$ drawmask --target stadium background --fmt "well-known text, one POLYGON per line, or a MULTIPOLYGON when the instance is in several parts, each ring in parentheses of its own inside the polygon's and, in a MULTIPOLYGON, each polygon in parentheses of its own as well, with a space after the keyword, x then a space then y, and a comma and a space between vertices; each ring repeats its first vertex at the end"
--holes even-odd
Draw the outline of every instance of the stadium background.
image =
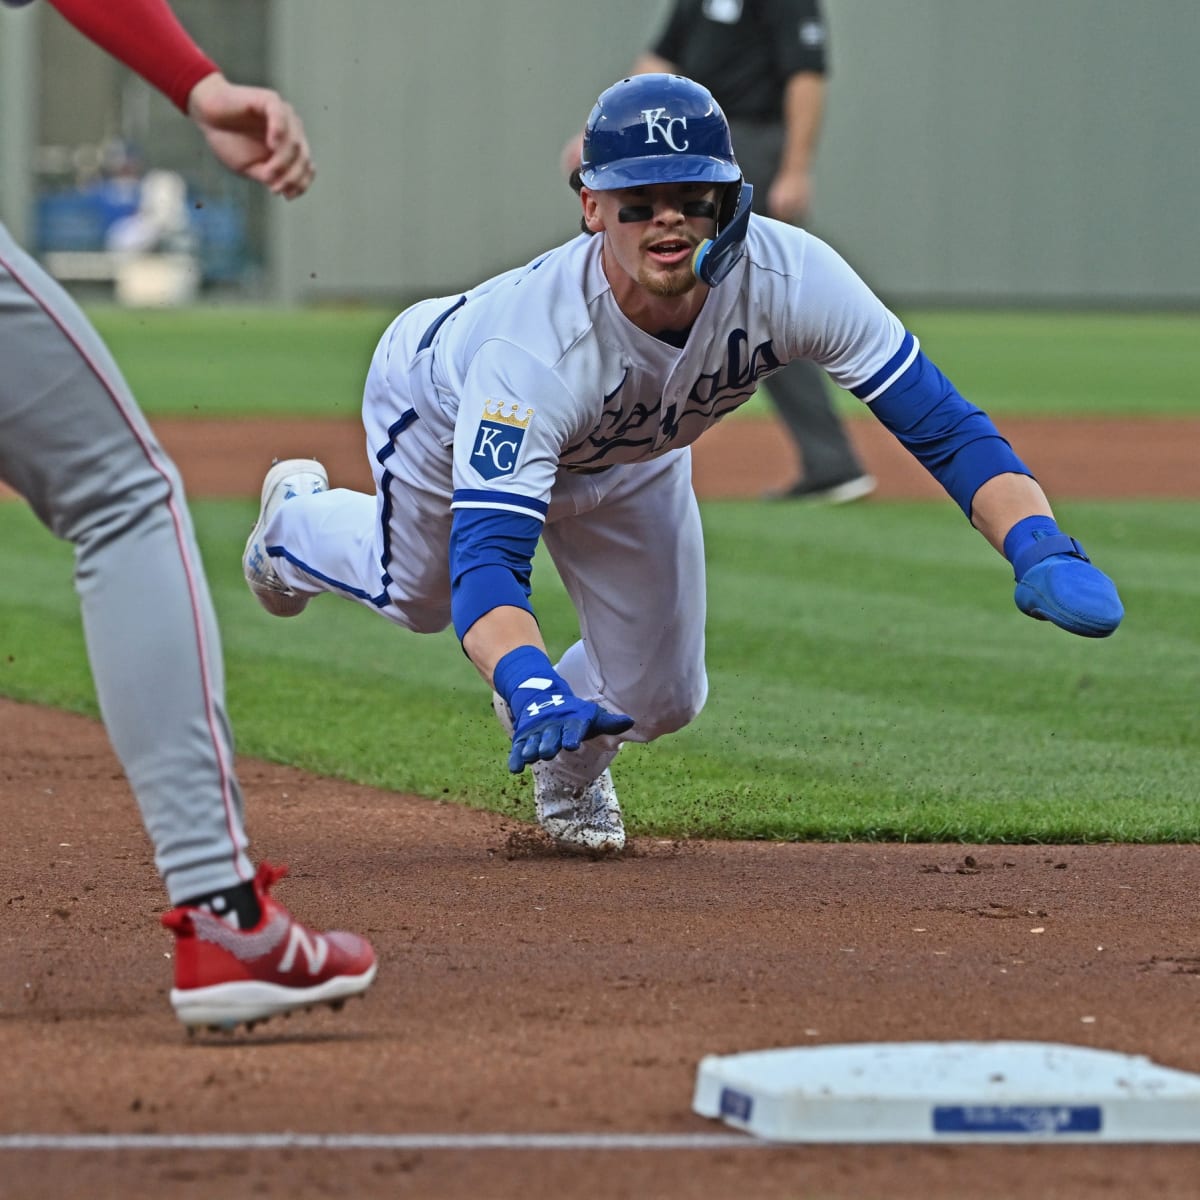
MULTIPOLYGON (((237 563, 264 458, 295 436, 297 453, 328 452, 337 423, 357 450, 356 394, 374 326, 414 293, 455 289, 569 235, 575 219, 554 160, 600 88, 621 73, 656 21, 658 4, 448 1, 426 8, 377 0, 177 0, 186 23, 237 77, 278 83, 304 112, 322 170, 316 189, 297 205, 265 203, 205 162, 186 123, 43 8, 0 13, 0 193, 3 217, 33 244, 37 207, 118 133, 149 163, 173 167, 243 235, 193 311, 147 313, 90 308, 158 428, 173 422, 222 627, 255 851, 294 866, 285 898, 312 920, 368 931, 386 966, 365 1005, 227 1039, 185 1041, 170 1015, 162 896, 146 839, 96 717, 66 545, 48 537, 23 504, 0 504, 0 806, 6 830, 0 970, 0 1194, 121 1196, 402 1195, 469 1197, 740 1195, 905 1200, 1196 1196, 1196 1147, 812 1147, 739 1152, 435 1148, 438 1135, 711 1134, 688 1104, 699 1056, 763 1046, 882 1039, 1024 1039, 1096 1045, 1198 1072, 1194 890, 1200 849, 1195 800, 1196 423, 1195 52, 1200 16, 1192 1, 827 0, 836 63, 814 221, 895 305, 952 305, 913 322, 939 363, 998 416, 1050 412, 1097 489, 1053 488, 1066 521, 1121 584, 1131 615, 1119 637, 1095 647, 1024 620, 1012 610, 1004 567, 946 503, 889 499, 770 522, 755 501, 707 501, 713 699, 700 723, 642 753, 620 782, 638 852, 604 866, 547 855, 531 837, 528 789, 502 775, 490 706, 452 638, 407 638, 353 605, 314 606, 301 633, 257 611, 237 563), (204 488, 197 470, 236 465, 204 438, 230 414, 253 461, 229 488, 204 488), (382 1136, 357 1150, 296 1150, 288 1132, 382 1136), (1136 412, 1155 422, 1156 439, 1107 417, 1136 412), (215 1152, 170 1139, 232 1133, 215 1152), (242 301, 288 303, 295 311, 241 310, 242 301), (1161 490, 1173 450, 1180 489, 1161 490), (1101 307, 1176 313, 1075 313, 1101 307)), ((548 581, 538 609, 557 645, 573 634, 570 608, 548 581)), ((1040 459, 1052 443, 1045 429, 1016 440, 1040 459)), ((712 448, 756 418, 715 430, 712 448)))
MULTIPOLYGON (((180 169, 199 194, 230 203, 245 226, 247 266, 240 290, 287 303, 367 297, 388 304, 456 290, 559 241, 575 227, 557 167, 557 151, 602 88, 622 74, 656 25, 664 4, 630 0, 588 5, 551 0, 457 0, 421 6, 374 0, 329 5, 313 0, 178 0, 184 23, 235 77, 267 80, 284 90, 304 116, 321 170, 320 185, 299 205, 268 205, 196 153, 193 131, 164 102, 40 6, 0 13, 0 217, 30 243, 37 193, 62 181, 62 163, 52 153, 124 136, 148 163, 180 169), (72 89, 52 86, 69 71, 72 89)), ((1193 234, 1200 170, 1192 125, 1200 104, 1200 75, 1195 68, 1200 12, 1190 0, 1055 0, 968 0, 826 0, 834 66, 812 220, 890 302, 1191 306, 1200 301, 1200 241, 1193 234)))

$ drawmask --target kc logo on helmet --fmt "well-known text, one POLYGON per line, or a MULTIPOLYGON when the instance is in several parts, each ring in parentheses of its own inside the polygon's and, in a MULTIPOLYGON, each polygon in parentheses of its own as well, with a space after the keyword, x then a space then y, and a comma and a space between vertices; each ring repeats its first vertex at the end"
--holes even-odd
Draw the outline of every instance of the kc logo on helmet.
POLYGON ((646 125, 647 133, 645 144, 656 144, 660 134, 663 142, 673 151, 678 152, 686 151, 690 143, 685 138, 680 145, 675 140, 674 126, 679 125, 686 133, 687 125, 687 117, 664 118, 667 111, 665 107, 640 110, 646 125))
POLYGON ((471 455, 471 463, 480 476, 489 480, 512 474, 515 470, 526 430, 533 416, 533 408, 526 408, 522 414, 518 403, 489 400, 484 405, 483 418, 480 422, 471 455))

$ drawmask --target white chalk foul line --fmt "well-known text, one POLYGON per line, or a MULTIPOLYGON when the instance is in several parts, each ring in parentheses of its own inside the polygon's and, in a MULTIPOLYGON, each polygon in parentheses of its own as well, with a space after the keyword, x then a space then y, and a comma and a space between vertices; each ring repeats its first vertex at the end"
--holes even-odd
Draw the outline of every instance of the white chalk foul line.
POLYGON ((632 1134, 578 1133, 544 1134, 496 1133, 474 1134, 312 1134, 300 1133, 254 1134, 0 1134, 0 1150, 115 1151, 138 1150, 268 1150, 289 1149, 415 1151, 451 1150, 464 1151, 493 1150, 646 1150, 655 1151, 737 1149, 762 1147, 769 1144, 741 1134, 632 1134))

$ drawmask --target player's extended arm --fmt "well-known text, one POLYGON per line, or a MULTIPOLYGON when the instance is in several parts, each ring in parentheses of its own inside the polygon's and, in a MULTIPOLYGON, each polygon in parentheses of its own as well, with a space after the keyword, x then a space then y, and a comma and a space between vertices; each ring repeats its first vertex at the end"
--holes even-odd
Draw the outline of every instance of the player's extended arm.
POLYGON ((641 53, 635 58, 631 74, 669 74, 678 72, 677 64, 649 50, 641 53))
POLYGON ((1040 485, 1032 477, 1004 473, 985 481, 976 492, 971 509, 972 523, 1012 564, 1016 581, 1014 600, 1020 610, 1035 619, 1047 620, 1082 637, 1105 637, 1113 634, 1123 618, 1123 608, 1114 582, 1092 565, 1081 545, 1059 529, 1040 485))
POLYGON ((214 62, 200 50, 180 24, 166 0, 48 0, 52 5, 87 37, 160 90, 201 129, 213 154, 229 169, 257 181, 275 193, 291 198, 304 193, 315 173, 302 124, 290 105, 271 89, 235 85, 225 79, 214 62))
POLYGON ((769 215, 785 221, 799 221, 806 215, 811 201, 811 169, 816 150, 824 106, 825 78, 816 72, 805 71, 791 75, 785 89, 783 107, 784 143, 780 163, 767 195, 767 210, 769 215))
MULTIPOLYGON (((946 489, 989 542, 1012 564, 1016 583, 1014 600, 1020 611, 1084 637, 1106 637, 1114 632, 1123 618, 1123 608, 1114 583, 1093 565, 1079 543, 1058 528, 1045 494, 986 414, 964 399, 923 352, 917 352, 910 333, 892 361, 877 373, 876 381, 895 375, 869 403, 873 412, 946 489)), ((873 381, 869 381, 855 392, 870 392, 873 381)))
POLYGON ((201 51, 183 28, 165 0, 48 0, 59 12, 88 38, 150 83, 165 95, 182 111, 186 111, 188 95, 199 80, 217 70, 217 65, 201 51))
POLYGON ((464 650, 484 679, 504 698, 514 722, 508 769, 517 774, 534 761, 553 759, 561 750, 576 750, 591 737, 623 733, 633 725, 633 719, 577 697, 551 664, 528 599, 531 561, 541 527, 534 519, 476 509, 460 509, 455 512, 451 539, 452 619, 464 650))

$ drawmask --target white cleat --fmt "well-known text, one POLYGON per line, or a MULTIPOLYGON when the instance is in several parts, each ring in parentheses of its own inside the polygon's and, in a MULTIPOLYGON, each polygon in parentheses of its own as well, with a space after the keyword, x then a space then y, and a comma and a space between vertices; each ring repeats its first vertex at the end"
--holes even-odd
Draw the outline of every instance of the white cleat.
POLYGON ((566 850, 598 854, 617 853, 625 848, 626 838, 621 811, 610 771, 606 769, 600 776, 581 787, 557 774, 552 761, 534 763, 531 768, 535 781, 535 801, 538 822, 556 844, 566 850))
POLYGON ((295 592, 282 582, 267 553, 264 536, 266 527, 282 503, 299 495, 317 494, 329 490, 328 477, 323 465, 314 459, 290 459, 276 462, 267 473, 262 487, 260 513, 247 542, 243 556, 243 571, 248 586, 265 610, 274 615, 284 617, 296 615, 307 605, 309 597, 295 592))
MULTIPOLYGON (((597 854, 617 853, 625 848, 626 836, 621 812, 610 770, 606 769, 600 776, 584 785, 563 775, 553 761, 539 761, 529 767, 534 778, 536 815, 539 825, 560 848, 574 852, 597 854)), ((512 737, 513 725, 507 704, 499 694, 493 692, 493 710, 508 736, 512 737)))
POLYGON ((514 732, 514 724, 507 703, 499 693, 494 690, 492 697, 492 706, 497 719, 506 735, 511 739, 514 732))

